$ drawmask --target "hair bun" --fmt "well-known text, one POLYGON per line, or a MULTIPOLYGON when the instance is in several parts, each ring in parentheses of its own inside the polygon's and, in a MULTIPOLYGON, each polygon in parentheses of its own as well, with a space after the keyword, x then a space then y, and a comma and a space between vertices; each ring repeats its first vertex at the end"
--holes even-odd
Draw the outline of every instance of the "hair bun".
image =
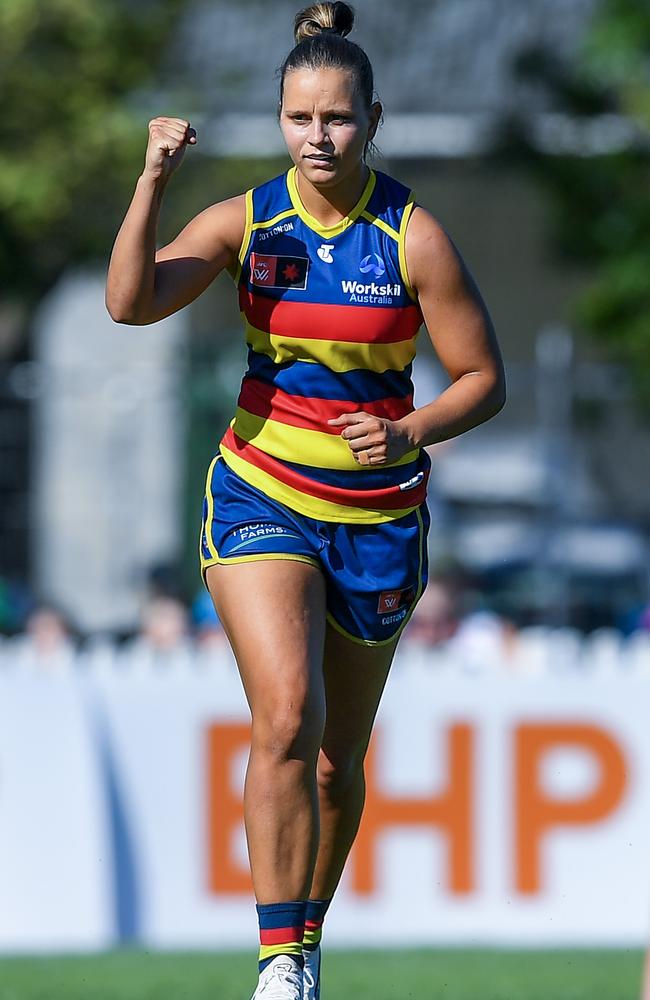
POLYGON ((347 36, 352 29, 354 22, 354 9, 345 2, 320 2, 312 5, 302 10, 296 15, 294 25, 294 33, 296 44, 320 34, 336 34, 342 37, 347 36))

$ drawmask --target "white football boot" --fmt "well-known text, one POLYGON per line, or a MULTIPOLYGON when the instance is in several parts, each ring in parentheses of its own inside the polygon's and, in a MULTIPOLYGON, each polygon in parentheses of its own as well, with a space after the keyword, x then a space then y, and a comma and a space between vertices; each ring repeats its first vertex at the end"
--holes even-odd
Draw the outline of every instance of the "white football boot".
POLYGON ((303 972, 298 963, 291 956, 278 954, 260 974, 258 985, 253 996, 252 1000, 303 1000, 303 972))
POLYGON ((304 1000, 319 1000, 320 996, 321 962, 321 949, 320 944, 313 950, 303 949, 304 967, 303 979, 304 981, 304 1000))

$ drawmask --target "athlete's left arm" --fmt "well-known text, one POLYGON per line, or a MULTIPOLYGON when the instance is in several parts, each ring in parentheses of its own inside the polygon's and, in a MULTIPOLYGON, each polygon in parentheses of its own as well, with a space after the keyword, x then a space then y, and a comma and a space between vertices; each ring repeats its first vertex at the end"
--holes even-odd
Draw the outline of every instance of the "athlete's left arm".
POLYGON ((505 379, 502 360, 490 316, 475 283, 459 253, 439 223, 423 208, 415 206, 408 224, 405 243, 406 263, 410 283, 416 293, 432 344, 452 383, 438 398, 395 422, 362 412, 344 414, 328 423, 341 428, 356 461, 362 465, 379 465, 394 462, 413 449, 446 440, 472 428, 494 416, 505 404, 505 379))
POLYGON ((406 263, 411 285, 415 289, 432 344, 452 383, 437 399, 401 419, 413 448, 446 440, 472 428, 494 416, 504 406, 506 393, 504 369, 492 322, 479 291, 460 254, 440 224, 424 209, 418 206, 413 211, 406 233, 406 263))

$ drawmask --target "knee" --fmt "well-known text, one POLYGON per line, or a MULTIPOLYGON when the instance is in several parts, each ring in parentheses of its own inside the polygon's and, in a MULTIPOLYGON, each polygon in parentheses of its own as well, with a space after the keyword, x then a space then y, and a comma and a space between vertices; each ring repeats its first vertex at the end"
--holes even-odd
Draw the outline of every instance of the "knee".
POLYGON ((254 750, 274 762, 279 763, 294 759, 313 762, 316 758, 322 735, 324 721, 318 712, 305 706, 302 707, 291 705, 264 711, 263 716, 253 719, 252 744, 254 750))
POLYGON ((363 762, 365 754, 365 747, 333 751, 329 749, 321 751, 318 758, 317 771, 318 788, 330 798, 335 799, 344 794, 363 777, 363 762))

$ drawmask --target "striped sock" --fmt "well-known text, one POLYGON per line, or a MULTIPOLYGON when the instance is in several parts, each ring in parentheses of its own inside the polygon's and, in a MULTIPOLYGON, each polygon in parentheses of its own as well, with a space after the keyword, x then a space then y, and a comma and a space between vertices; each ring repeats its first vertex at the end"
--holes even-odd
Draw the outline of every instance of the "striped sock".
POLYGON ((321 942, 322 932, 322 927, 327 910, 332 900, 315 900, 309 899, 307 903, 305 919, 305 932, 303 940, 303 948, 308 951, 315 950, 321 942))
POLYGON ((298 901, 269 904, 256 904, 260 930, 259 968, 260 973, 277 955, 289 955, 303 968, 302 944, 305 927, 306 900, 298 901))

